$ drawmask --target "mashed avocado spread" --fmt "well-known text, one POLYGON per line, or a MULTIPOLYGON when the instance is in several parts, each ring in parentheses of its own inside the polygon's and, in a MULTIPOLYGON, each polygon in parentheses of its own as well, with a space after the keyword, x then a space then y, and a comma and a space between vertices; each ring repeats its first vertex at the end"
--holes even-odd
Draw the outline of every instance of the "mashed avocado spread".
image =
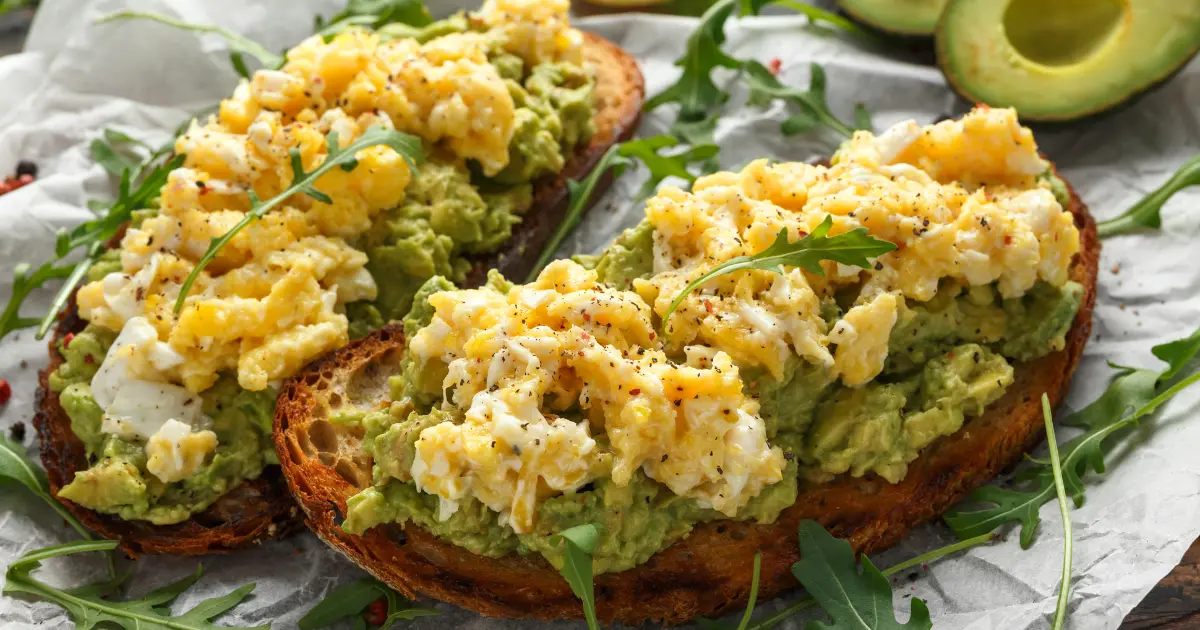
MULTIPOLYGON (((424 44, 445 37, 445 54, 459 54, 453 48, 461 42, 485 41, 486 59, 512 100, 511 131, 506 158, 480 165, 478 145, 431 140, 426 129, 415 130, 425 138, 426 160, 413 175, 399 204, 375 214, 367 230, 345 238, 349 246, 366 254, 366 267, 378 291, 373 299, 348 299, 345 307, 350 337, 358 337, 411 311, 415 291, 434 276, 462 283, 470 266, 467 257, 498 250, 532 204, 533 181, 561 170, 569 156, 593 134, 593 77, 572 55, 522 49, 520 22, 531 17, 517 11, 501 14, 457 15, 419 30, 413 40, 424 44)), ((58 346, 65 360, 49 380, 71 420, 72 429, 85 445, 90 465, 61 490, 60 496, 93 510, 157 524, 177 523, 210 506, 225 492, 260 475, 265 467, 277 463, 271 440, 275 387, 252 391, 239 386, 240 375, 226 369, 194 398, 202 406, 202 420, 191 428, 215 434, 216 447, 190 456, 187 445, 177 441, 168 455, 182 462, 193 460, 178 479, 163 480, 151 472, 150 438, 104 429, 105 415, 92 391, 91 383, 128 315, 116 322, 93 322, 58 346)), ((122 250, 111 250, 89 271, 89 279, 99 285, 108 275, 133 274, 122 268, 122 250)), ((314 46, 368 46, 363 37, 352 33, 339 36, 332 44, 309 41, 288 54, 301 65, 314 46)), ((222 104, 219 125, 236 129, 241 113, 259 110, 238 106, 239 94, 222 104)), ((379 113, 379 107, 353 105, 353 87, 337 105, 379 113)), ((464 105, 451 90, 441 105, 435 100, 428 106, 464 105)), ((134 228, 156 212, 138 212, 134 228)), ((356 80, 370 79, 370 72, 360 69, 356 80)), ((476 89, 470 81, 460 79, 461 89, 476 89)), ((436 76, 436 68, 412 80, 436 76)), ((471 124, 491 125, 493 121, 474 119, 471 124)), ((570 38, 567 32, 557 34, 563 42, 570 38)), ((471 71, 463 61, 459 72, 471 71)), ((216 173, 226 166, 207 167, 216 173)), ((370 197, 369 183, 361 194, 370 197)), ((478 138, 496 131, 489 127, 478 138)), ((364 162, 356 171, 370 169, 364 162)), ((204 180, 195 184, 204 192, 204 180)), ((142 246, 153 244, 153 235, 142 246)))
MULTIPOLYGON (((790 361, 782 379, 751 371, 743 375, 745 386, 760 401, 771 441, 792 457, 782 482, 769 486, 737 513, 737 519, 769 523, 796 500, 800 483, 819 483, 846 472, 858 477, 871 472, 893 483, 903 479, 907 466, 933 439, 956 432, 967 418, 979 415, 1013 383, 1013 366, 1005 359, 1028 360, 1060 348, 1080 303, 1083 287, 1073 282, 1058 290, 1042 284, 1022 300, 999 300, 989 288, 956 294, 947 288, 933 304, 911 304, 889 343, 893 358, 880 381, 851 389, 833 381, 828 371, 797 358, 790 361), (990 295, 987 302, 966 293, 990 295), (1030 321, 1031 313, 1044 314, 1030 321)), ((499 515, 478 501, 469 499, 444 521, 438 519, 439 497, 416 490, 408 471, 414 462, 413 444, 425 428, 455 417, 433 406, 445 373, 431 372, 406 359, 401 374, 392 378, 393 402, 389 408, 356 419, 366 428, 365 450, 375 458, 375 485, 350 499, 344 529, 357 534, 377 524, 409 521, 474 553, 487 556, 539 552, 558 567, 562 553, 549 539, 562 530, 585 523, 600 524, 602 533, 594 558, 596 572, 620 571, 642 564, 654 553, 687 535, 695 524, 726 517, 639 474, 624 488, 602 478, 573 494, 560 495, 538 503, 536 529, 519 535, 499 522, 499 515)), ((650 258, 645 224, 626 232, 597 260, 603 282, 619 285, 646 274, 644 262, 650 258)), ((403 320, 409 337, 429 322, 433 314, 426 299, 434 292, 454 289, 444 278, 434 278, 420 291, 412 313, 403 320)), ((502 292, 502 278, 493 273, 489 287, 502 292)), ((838 310, 832 298, 827 308, 838 310)))
POLYGON ((647 202, 647 220, 622 234, 600 255, 555 262, 532 284, 513 286, 495 274, 485 289, 458 292, 447 278, 433 278, 421 288, 405 323, 407 352, 391 382, 391 405, 381 410, 335 416, 335 421, 359 424, 373 465, 373 484, 350 499, 343 529, 356 534, 383 523, 409 522, 482 556, 538 553, 558 567, 563 559, 551 536, 576 525, 595 523, 602 533, 593 557, 597 573, 635 568, 703 522, 724 519, 772 522, 809 487, 845 474, 897 483, 922 451, 939 439, 948 439, 1007 392, 1017 366, 1062 348, 1085 292, 1066 272, 1079 243, 1062 183, 1045 169, 1029 134, 1008 110, 976 110, 963 119, 922 129, 911 122, 878 137, 861 132, 840 151, 832 167, 754 162, 739 172, 700 177, 689 192, 668 188, 647 202), (842 222, 838 232, 861 226, 899 246, 864 269, 826 262, 821 275, 795 269, 741 270, 711 280, 662 320, 681 288, 720 260, 761 252, 784 226, 795 240, 829 215, 842 222))

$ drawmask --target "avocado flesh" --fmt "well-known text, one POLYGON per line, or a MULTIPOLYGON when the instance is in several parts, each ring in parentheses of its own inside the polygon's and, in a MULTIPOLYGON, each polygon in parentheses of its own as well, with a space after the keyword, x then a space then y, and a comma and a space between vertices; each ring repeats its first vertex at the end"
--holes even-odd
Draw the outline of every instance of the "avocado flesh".
POLYGON ((948 0, 838 0, 838 5, 854 20, 884 32, 897 35, 928 37, 934 34, 940 15, 948 0))
POLYGON ((954 89, 971 102, 1016 109, 1024 120, 1071 120, 1108 110, 1164 81, 1200 50, 1200 3, 1193 0, 949 0, 935 34, 939 66, 954 89))

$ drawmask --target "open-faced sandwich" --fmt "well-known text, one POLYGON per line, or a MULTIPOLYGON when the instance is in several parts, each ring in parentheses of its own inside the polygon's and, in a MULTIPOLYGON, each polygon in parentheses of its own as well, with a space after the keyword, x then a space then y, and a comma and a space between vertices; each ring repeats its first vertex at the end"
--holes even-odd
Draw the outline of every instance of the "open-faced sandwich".
POLYGON ((569 26, 566 0, 488 0, 478 12, 458 14, 424 27, 373 32, 355 27, 327 37, 313 36, 288 52, 282 67, 255 72, 206 122, 195 122, 174 144, 183 164, 169 173, 153 207, 137 213, 79 288, 52 341, 36 421, 52 491, 89 527, 133 552, 197 554, 233 549, 278 533, 297 523, 297 511, 282 482, 270 433, 278 385, 308 362, 408 312, 418 287, 434 276, 470 286, 481 283, 489 267, 522 276, 561 219, 567 200, 566 180, 585 176, 609 146, 632 134, 641 110, 643 82, 635 62, 613 44, 569 26), (313 174, 337 149, 369 135, 398 134, 412 142, 419 160, 384 142, 364 147, 307 183, 298 174, 313 174))
POLYGON ((916 524, 935 517, 1019 456, 1041 436, 1040 395, 1060 401, 1088 336, 1099 250, 1093 220, 1010 110, 976 109, 962 118, 924 127, 909 121, 878 135, 858 131, 826 165, 754 161, 740 170, 700 177, 689 192, 667 186, 646 203, 646 220, 618 237, 600 256, 553 262, 531 284, 515 285, 494 273, 480 289, 457 289, 446 277, 429 280, 405 318, 318 361, 284 384, 275 415, 277 448, 285 476, 313 528, 325 541, 404 594, 424 594, 493 616, 552 618, 581 616, 580 604, 557 570, 564 558, 555 534, 589 522, 601 531, 593 556, 598 615, 634 625, 652 619, 675 623, 745 605, 756 551, 762 552, 760 598, 795 588, 796 524, 811 517, 864 553, 893 544, 916 524), (768 257, 785 249, 808 250, 790 262, 768 257))

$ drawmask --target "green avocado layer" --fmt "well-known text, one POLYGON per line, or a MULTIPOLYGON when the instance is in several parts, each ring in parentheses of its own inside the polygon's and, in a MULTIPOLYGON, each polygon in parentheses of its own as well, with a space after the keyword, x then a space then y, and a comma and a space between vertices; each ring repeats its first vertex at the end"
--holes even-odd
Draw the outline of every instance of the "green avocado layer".
MULTIPOLYGON (((378 215, 371 230, 353 245, 368 253, 368 268, 380 288, 376 299, 347 305, 351 336, 357 338, 410 311, 419 288, 435 275, 461 283, 470 266, 465 256, 495 251, 511 237, 513 227, 532 203, 533 180, 560 170, 578 145, 587 141, 594 131, 593 79, 582 67, 565 63, 545 63, 530 67, 511 53, 495 52, 488 58, 506 83, 517 107, 508 166, 493 177, 484 177, 473 164, 461 164, 435 147, 425 147, 429 158, 417 171, 400 205, 378 215)), ((225 492, 259 476, 266 465, 278 464, 271 441, 271 424, 275 402, 274 390, 243 391, 229 373, 201 395, 219 441, 215 452, 197 472, 183 481, 166 484, 147 472, 144 443, 100 432, 102 414, 90 391, 91 380, 117 334, 97 326, 89 326, 60 349, 66 360, 50 378, 77 436, 84 442, 91 465, 60 491, 61 496, 90 509, 132 520, 145 520, 157 524, 177 523, 208 507, 225 492)), ((461 15, 422 28, 418 38, 427 39, 471 28, 461 15)), ((91 281, 120 270, 119 252, 113 249, 89 271, 91 281)))
MULTIPOLYGON (((746 390, 758 399, 770 442, 790 455, 784 481, 768 487, 737 514, 737 519, 768 523, 794 503, 802 484, 821 483, 843 473, 859 476, 874 474, 893 483, 903 479, 909 464, 935 439, 957 432, 968 418, 982 414, 1013 383, 1013 362, 1030 360, 1062 347, 1083 295, 1082 286, 1072 282, 1059 289, 1041 283, 1020 299, 1001 299, 991 285, 966 290, 946 285, 932 301, 903 305, 889 344, 889 357, 883 373, 870 383, 852 388, 842 385, 824 368, 794 356, 778 380, 759 368, 741 372, 746 390)), ((670 492, 666 487, 639 474, 627 487, 618 487, 607 479, 597 479, 579 491, 540 502, 534 531, 518 535, 498 522, 498 515, 473 499, 460 502, 459 510, 444 521, 437 520, 438 497, 417 491, 409 475, 420 431, 441 422, 463 420, 434 407, 445 374, 405 359, 400 373, 391 379, 393 405, 387 409, 344 420, 363 423, 365 450, 374 457, 374 485, 350 499, 343 529, 356 534, 382 523, 412 522, 446 540, 485 556, 538 552, 558 567, 563 559, 549 538, 566 528, 587 523, 601 524, 601 535, 594 558, 596 572, 624 570, 645 562, 651 555, 687 535, 696 524, 725 517, 670 492)), ((580 261, 596 269, 602 281, 621 288, 651 272, 653 230, 646 221, 621 235, 602 255, 580 261)), ((433 314, 424 298, 454 285, 438 277, 423 287, 404 326, 410 335, 429 323, 433 314)), ((842 313, 834 300, 826 299, 821 311, 832 321, 842 313)), ((488 286, 504 293, 510 286, 494 273, 488 286)))

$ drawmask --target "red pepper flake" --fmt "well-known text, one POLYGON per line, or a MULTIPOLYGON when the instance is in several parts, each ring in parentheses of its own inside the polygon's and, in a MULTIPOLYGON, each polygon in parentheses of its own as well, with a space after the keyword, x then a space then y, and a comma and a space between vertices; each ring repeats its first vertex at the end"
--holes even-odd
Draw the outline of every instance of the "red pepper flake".
POLYGON ((954 357, 954 353, 953 351, 949 351, 946 355, 946 358, 951 359, 954 357))
POLYGON ((987 110, 991 109, 990 106, 985 103, 980 102, 976 102, 978 103, 975 103, 975 108, 983 110, 987 110))
POLYGON ((592 337, 586 332, 581 332, 580 337, 584 340, 588 340, 592 337))
POLYGON ((8 404, 7 403, 11 397, 12 391, 9 382, 5 379, 0 378, 0 405, 8 404))
POLYGON ((18 164, 15 175, 0 180, 0 195, 13 191, 26 185, 33 182, 36 178, 37 166, 31 162, 23 161, 18 164))
POLYGON ((382 625, 387 620, 387 607, 384 598, 379 598, 370 604, 367 611, 364 615, 364 619, 370 624, 376 626, 382 625))
POLYGON ((629 391, 630 395, 635 396, 639 395, 642 391, 638 388, 634 388, 629 391))
POLYGON ((777 57, 770 60, 768 64, 768 69, 772 75, 778 75, 781 69, 782 64, 782 60, 777 57))
POLYGON ((703 301, 706 311, 710 314, 714 312, 714 307, 709 299, 705 298, 703 301))
POLYGON ((84 357, 84 361, 85 363, 90 365, 94 363, 94 359, 92 355, 89 354, 84 357))
POLYGON ((922 569, 927 571, 928 569, 929 571, 929 566, 926 562, 926 564, 922 564, 922 569))
POLYGON ((582 316, 584 321, 586 322, 590 322, 591 321, 591 317, 589 313, 585 312, 584 312, 582 316))
POLYGON ((75 333, 68 333, 63 339, 63 347, 68 348, 72 342, 75 337, 75 333))
POLYGON ((1006 246, 1011 244, 1012 242, 1012 238, 1009 234, 1004 237, 1004 243, 1006 246))
POLYGON ((649 338, 651 341, 655 340, 656 336, 656 333, 654 332, 650 332, 649 337, 649 338))

